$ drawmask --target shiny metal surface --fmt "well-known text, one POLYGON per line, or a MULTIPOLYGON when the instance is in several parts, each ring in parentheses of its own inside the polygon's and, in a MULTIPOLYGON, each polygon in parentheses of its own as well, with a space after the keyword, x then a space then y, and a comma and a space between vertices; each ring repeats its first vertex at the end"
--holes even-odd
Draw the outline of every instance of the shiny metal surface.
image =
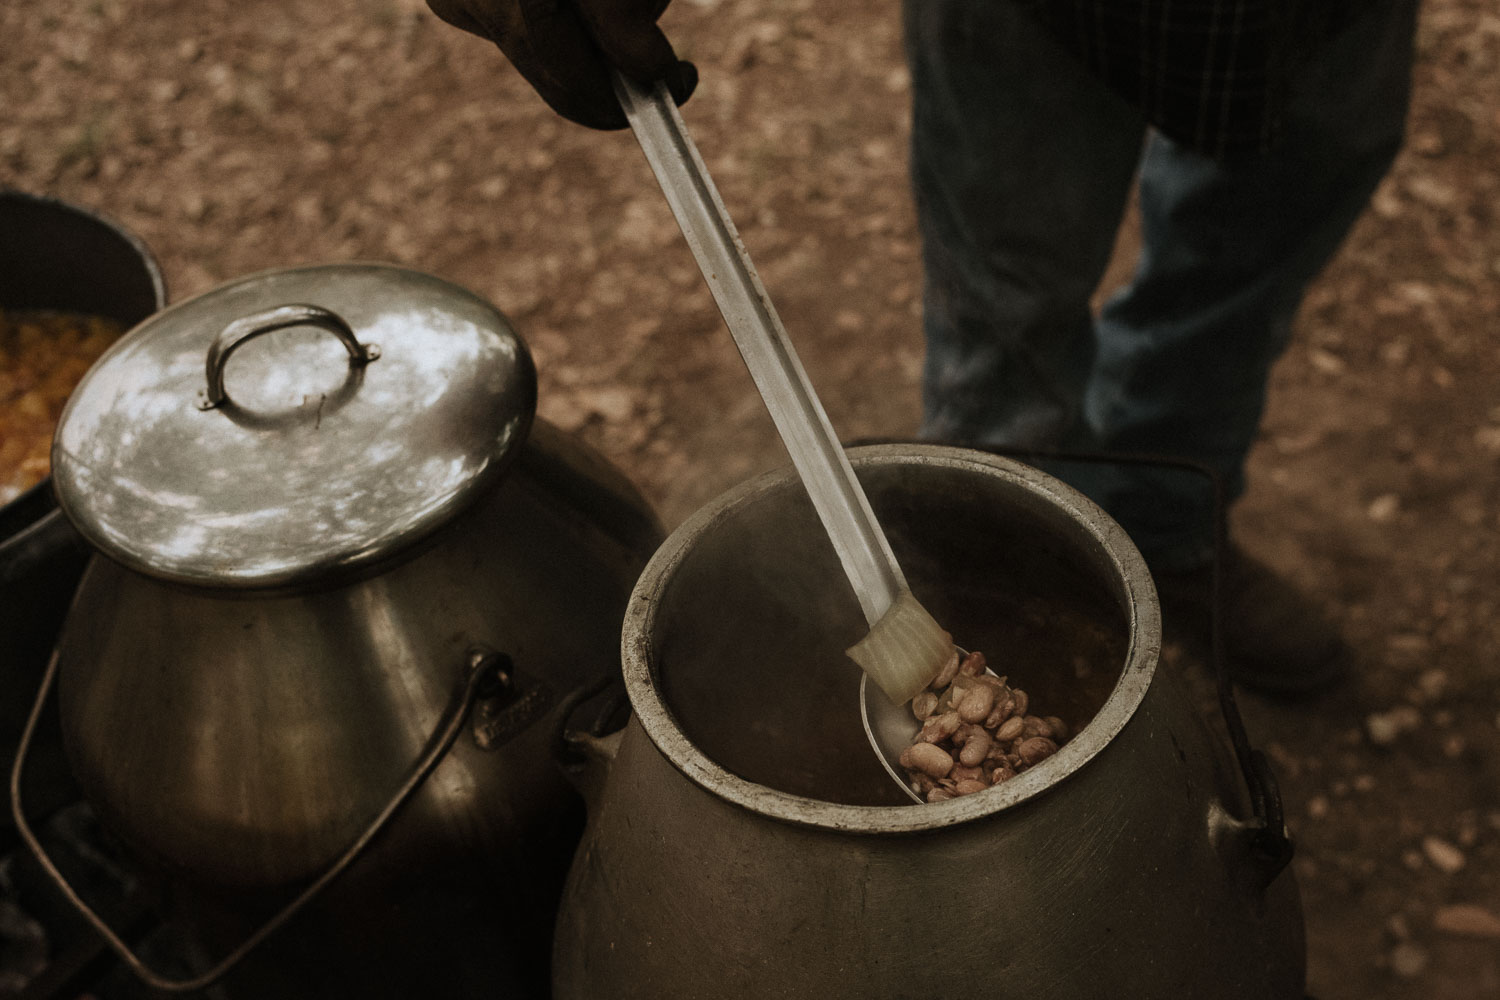
POLYGON ((123 337, 88 373, 65 410, 52 450, 59 503, 89 543, 132 570, 175 583, 247 589, 293 589, 341 581, 385 564, 450 521, 495 483, 533 416, 536 374, 524 345, 501 314, 480 298, 430 276, 382 265, 328 265, 254 275, 166 309, 123 337), (264 333, 235 351, 223 370, 229 401, 206 411, 205 360, 215 339, 236 320, 291 303, 312 303, 344 319, 360 341, 380 344, 384 354, 376 364, 350 367, 344 344, 317 327, 300 326, 264 333))
MULTIPOLYGON (((322 867, 378 808, 416 758, 456 688, 470 648, 480 644, 508 654, 518 670, 549 685, 553 696, 613 668, 616 632, 633 574, 649 550, 630 549, 591 528, 591 512, 565 502, 529 472, 557 464, 548 455, 532 455, 430 549, 378 576, 331 590, 251 599, 217 590, 190 590, 135 574, 111 560, 93 559, 66 624, 60 650, 59 702, 68 752, 81 787, 118 832, 148 855, 218 885, 276 885, 296 880, 322 867)), ((455 755, 434 776, 430 793, 447 813, 460 806, 490 816, 513 790, 503 787, 516 778, 501 757, 455 755)), ((524 762, 525 781, 535 781, 553 767, 550 758, 524 762)))
POLYGON ((554 997, 848 998, 957 997, 983 992, 1042 1000, 1208 996, 1233 1000, 1301 1000, 1305 957, 1300 904, 1290 868, 1270 878, 1252 846, 1252 811, 1229 752, 1157 664, 1161 624, 1151 579, 1124 533, 1082 496, 1035 471, 996 456, 921 445, 851 449, 851 458, 916 592, 1009 676, 1080 731, 1057 755, 994 789, 933 805, 907 804, 865 749, 851 688, 835 665, 842 642, 864 624, 854 602, 827 585, 839 572, 832 551, 818 546, 815 516, 789 473, 753 481, 710 504, 673 533, 650 563, 633 593, 622 642, 626 683, 635 712, 606 775, 593 774, 589 826, 575 859, 559 919, 553 970, 554 997))
POLYGON ((579 801, 553 761, 558 708, 568 694, 616 672, 619 629, 629 589, 662 533, 641 495, 603 459, 539 419, 506 475, 418 553, 375 576, 303 594, 248 594, 159 582, 102 557, 91 560, 59 646, 58 707, 68 754, 79 785, 104 822, 151 868, 175 881, 173 899, 191 902, 209 954, 224 954, 264 918, 267 906, 328 865, 390 798, 462 687, 468 650, 483 645, 507 656, 509 685, 480 694, 489 711, 483 733, 467 728, 417 792, 353 866, 283 933, 269 939, 223 983, 229 997, 452 997, 476 995, 475 978, 500 994, 532 996, 544 992, 553 913, 570 854, 581 829, 579 801), (433 967, 460 971, 435 982, 433 967))
MULTIPOLYGON (((613 84, 625 114, 662 189, 809 496, 871 630, 847 651, 864 672, 859 695, 863 707, 866 679, 873 679, 895 705, 907 702, 936 676, 951 651, 951 637, 915 598, 804 369, 669 91, 660 81, 648 90, 616 72, 613 84)), ((868 727, 872 749, 883 761, 889 758, 891 746, 880 742, 868 727)), ((906 781, 887 763, 892 778, 911 795, 906 781)))
POLYGON ((241 346, 254 338, 277 330, 300 326, 309 326, 327 330, 340 340, 348 354, 350 368, 360 367, 381 357, 379 346, 372 343, 361 343, 347 322, 335 313, 317 306, 292 304, 274 308, 235 320, 228 325, 210 345, 205 361, 205 398, 200 405, 201 409, 217 408, 229 402, 224 382, 226 365, 231 354, 241 346))
POLYGON ((646 90, 618 73, 613 78, 623 110, 658 180, 740 352, 824 526, 870 626, 879 622, 906 586, 905 578, 858 482, 841 445, 665 83, 646 90))

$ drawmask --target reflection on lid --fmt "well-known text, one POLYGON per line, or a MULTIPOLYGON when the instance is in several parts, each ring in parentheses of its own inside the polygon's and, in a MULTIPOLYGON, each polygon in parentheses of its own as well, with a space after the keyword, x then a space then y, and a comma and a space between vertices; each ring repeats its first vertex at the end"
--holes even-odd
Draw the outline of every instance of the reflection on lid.
MULTIPOLYGON (((207 345, 222 326, 195 317, 193 308, 215 293, 166 311, 121 342, 83 382, 66 412, 55 446, 59 494, 69 515, 89 539, 123 562, 160 576, 198 583, 267 587, 310 578, 329 569, 372 560, 425 536, 466 506, 529 426, 535 399, 534 373, 524 347, 492 307, 433 279, 397 269, 363 266, 307 270, 340 272, 339 295, 321 304, 345 317, 361 342, 380 345, 380 359, 352 369, 343 345, 326 331, 303 326, 275 331, 246 342, 233 353, 223 371, 230 400, 221 410, 202 410, 207 345)), ((274 289, 279 298, 312 300, 303 288, 274 289)), ((327 300, 329 275, 314 283, 327 300)))

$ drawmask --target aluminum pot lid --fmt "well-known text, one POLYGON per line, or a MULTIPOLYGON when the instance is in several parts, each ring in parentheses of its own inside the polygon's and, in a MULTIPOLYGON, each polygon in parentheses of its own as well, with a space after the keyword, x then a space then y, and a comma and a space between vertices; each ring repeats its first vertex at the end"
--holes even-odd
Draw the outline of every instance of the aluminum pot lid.
POLYGON ((496 308, 463 289, 424 274, 381 264, 311 266, 252 275, 168 308, 137 326, 108 350, 78 385, 62 415, 52 446, 53 478, 61 507, 88 541, 123 565, 158 578, 199 586, 250 589, 302 589, 368 572, 429 536, 495 483, 524 439, 536 408, 536 372, 523 342, 496 308))

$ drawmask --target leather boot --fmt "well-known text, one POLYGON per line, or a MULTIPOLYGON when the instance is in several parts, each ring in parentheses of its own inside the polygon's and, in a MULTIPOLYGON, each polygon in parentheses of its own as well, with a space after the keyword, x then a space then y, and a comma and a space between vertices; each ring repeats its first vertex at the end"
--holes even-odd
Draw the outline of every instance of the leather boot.
MULTIPOLYGON (((1237 684, 1270 696, 1290 699, 1310 696, 1335 685, 1344 677, 1349 652, 1337 628, 1304 592, 1232 543, 1224 553, 1220 618, 1225 664, 1229 675, 1237 684)), ((1210 663, 1210 630, 1213 608, 1212 566, 1184 572, 1153 573, 1162 605, 1164 635, 1210 663)))

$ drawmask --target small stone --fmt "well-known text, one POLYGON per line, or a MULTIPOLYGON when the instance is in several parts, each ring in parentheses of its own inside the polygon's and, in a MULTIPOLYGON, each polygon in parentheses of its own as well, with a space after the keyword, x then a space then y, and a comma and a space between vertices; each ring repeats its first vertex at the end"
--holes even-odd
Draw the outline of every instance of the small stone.
POLYGON ((1419 947, 1409 942, 1404 942, 1394 947, 1390 955, 1390 967, 1397 976, 1406 979, 1414 978, 1424 971, 1429 961, 1427 953, 1419 947))
POLYGON ((1440 179, 1423 175, 1416 175, 1407 179, 1404 188, 1418 200, 1432 207, 1447 208, 1456 203, 1459 193, 1456 187, 1440 179))
POLYGON ((1483 427, 1476 430, 1473 435, 1474 443, 1489 454, 1500 455, 1500 427, 1483 427))
POLYGON ((1463 736, 1455 734, 1445 738, 1442 745, 1442 753, 1450 759, 1457 759, 1462 756, 1467 748, 1467 743, 1463 736))
POLYGON ((1387 493, 1376 498, 1368 506, 1366 512, 1368 518, 1377 523, 1388 523, 1395 518, 1400 508, 1400 497, 1393 493, 1387 493))
POLYGON ((1363 793, 1367 793, 1374 790, 1377 785, 1376 780, 1373 775, 1367 774, 1359 774, 1353 780, 1353 786, 1356 791, 1363 793))
POLYGON ((1439 304, 1438 294, 1434 287, 1430 284, 1418 281, 1404 281, 1396 284, 1394 290, 1401 300, 1413 306, 1430 306, 1439 304))
POLYGON ((150 82, 147 89, 150 96, 156 103, 170 103, 178 99, 183 94, 183 86, 179 81, 171 79, 161 79, 150 82))
POLYGON ((1389 746, 1403 733, 1419 727, 1422 722, 1421 714, 1413 706, 1401 705, 1383 713, 1373 713, 1366 718, 1366 728, 1371 742, 1378 746, 1389 746))
POLYGON ((1415 871, 1421 869, 1424 865, 1424 858, 1420 851, 1413 849, 1409 849, 1403 852, 1402 859, 1404 866, 1410 870, 1415 871))
POLYGON ((1465 855, 1459 848, 1445 840, 1434 836, 1428 836, 1422 840, 1422 850, 1429 862, 1435 867, 1446 874, 1453 874, 1464 868, 1466 861, 1465 855))
POLYGON ((1315 820, 1324 818, 1327 814, 1329 809, 1329 801, 1325 796, 1319 795, 1310 799, 1307 804, 1307 814, 1309 818, 1315 820))
POLYGON ((1384 345, 1380 350, 1381 359, 1390 366, 1400 366, 1405 364, 1410 354, 1412 344, 1405 340, 1395 340, 1384 345))
POLYGON ((1386 922, 1385 928, 1395 941, 1408 941, 1411 936, 1409 925, 1403 914, 1397 913, 1391 915, 1386 922))
POLYGON ((1410 147, 1413 151, 1425 157, 1439 157, 1446 151, 1446 144, 1441 134, 1433 131, 1418 131, 1412 135, 1410 147))
POLYGON ((1426 670, 1419 676, 1417 686, 1428 700, 1436 700, 1442 697, 1447 687, 1449 677, 1445 671, 1436 668, 1426 670))
POLYGON ((635 409, 635 398, 629 390, 613 386, 605 386, 594 390, 588 401, 592 409, 608 421, 622 422, 630 418, 635 409))
POLYGON ((577 432, 587 424, 593 412, 588 408, 580 394, 564 392, 554 392, 547 395, 539 406, 539 413, 548 420, 567 432, 577 432))
POLYGON ((1477 905, 1467 904, 1454 904, 1439 908, 1433 916, 1433 924, 1439 931, 1460 936, 1500 940, 1500 917, 1490 910, 1477 905))
POLYGON ((1416 633, 1405 632, 1393 634, 1386 639, 1386 647, 1393 652, 1413 656, 1422 656, 1430 652, 1431 646, 1431 641, 1427 636, 1416 633))
POLYGON ((181 210, 189 221, 198 221, 202 219, 207 211, 208 204, 202 193, 195 191, 190 191, 181 199, 181 210))
POLYGON ((1314 347, 1309 353, 1309 359, 1314 368, 1325 374, 1332 375, 1342 374, 1347 368, 1346 362, 1339 356, 1331 352, 1314 347))
POLYGON ((1376 214, 1383 218, 1392 219, 1403 215, 1406 210, 1404 201, 1398 192, 1394 177, 1390 177, 1377 190, 1372 199, 1372 207, 1376 214))

